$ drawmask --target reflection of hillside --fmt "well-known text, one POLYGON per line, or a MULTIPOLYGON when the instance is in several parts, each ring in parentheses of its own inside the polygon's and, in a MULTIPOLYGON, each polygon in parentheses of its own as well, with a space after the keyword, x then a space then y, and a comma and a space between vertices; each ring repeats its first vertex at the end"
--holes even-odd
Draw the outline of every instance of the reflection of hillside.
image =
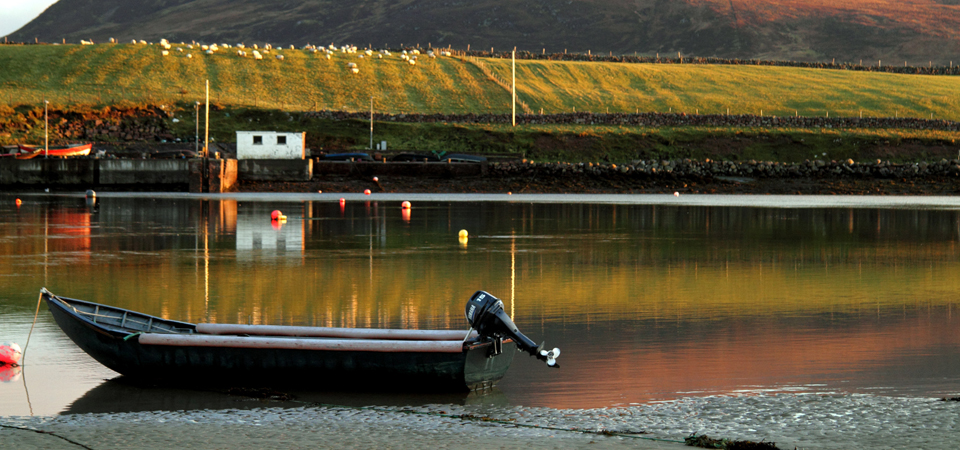
MULTIPOLYGON (((70 274, 48 275, 64 295, 74 295, 182 320, 253 323, 464 328, 461 306, 476 289, 484 289, 504 299, 520 321, 546 319, 602 321, 621 316, 649 319, 711 320, 730 317, 904 308, 953 303, 960 281, 954 275, 960 265, 957 255, 958 211, 723 208, 663 206, 455 203, 419 204, 407 224, 396 206, 372 202, 348 204, 342 212, 336 202, 274 203, 192 200, 153 200, 144 208, 142 199, 110 198, 84 229, 93 255, 105 262, 94 267, 65 260, 70 274), (271 209, 280 209, 291 218, 285 227, 302 233, 302 245, 282 265, 258 258, 237 265, 246 217, 269 233, 271 209), (456 231, 470 229, 470 244, 463 250, 456 241, 456 231), (515 305, 510 304, 512 256, 515 261, 515 305)), ((42 213, 21 216, 17 225, 0 243, 5 255, 43 255, 42 213)), ((67 205, 52 204, 49 217, 69 217, 67 205)), ((21 266, 27 273, 41 273, 42 265, 21 266)))
POLYGON ((621 321, 588 327, 572 325, 566 332, 566 336, 579 336, 578 346, 563 355, 570 361, 578 361, 563 367, 563 377, 556 381, 529 371, 542 388, 530 394, 533 404, 550 404, 561 400, 566 408, 591 408, 614 391, 622 404, 676 397, 679 392, 713 394, 754 388, 773 389, 829 390, 868 387, 896 386, 902 380, 921 376, 928 384, 923 387, 932 391, 943 389, 952 392, 960 364, 960 337, 955 333, 943 332, 955 328, 956 320, 944 306, 908 311, 905 315, 876 317, 872 320, 824 313, 809 317, 747 320, 720 324, 683 322, 621 321))

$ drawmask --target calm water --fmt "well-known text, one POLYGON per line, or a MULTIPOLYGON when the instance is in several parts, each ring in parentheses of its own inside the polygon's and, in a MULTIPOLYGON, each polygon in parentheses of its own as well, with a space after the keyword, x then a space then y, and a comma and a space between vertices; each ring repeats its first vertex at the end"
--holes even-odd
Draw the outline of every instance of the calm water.
MULTIPOLYGON (((349 196, 343 208, 332 195, 250 195, 227 197, 146 194, 102 195, 93 207, 80 195, 23 195, 18 209, 12 195, 0 195, 0 341, 26 342, 41 286, 64 296, 92 300, 183 321, 297 325, 466 329, 462 306, 473 292, 482 288, 501 298, 520 329, 531 338, 563 349, 559 371, 520 354, 496 392, 485 396, 344 394, 327 385, 299 395, 301 399, 352 404, 471 403, 586 408, 736 392, 870 392, 908 396, 942 396, 960 393, 960 200, 945 198, 766 197, 706 196, 349 196), (289 219, 281 228, 273 227, 268 214, 281 209, 289 219), (403 199, 413 200, 413 211, 405 216, 398 206, 403 199), (456 238, 461 228, 471 233, 466 244, 456 238)), ((43 306, 30 342, 23 374, 0 373, 0 416, 70 412, 237 407, 237 398, 217 393, 131 386, 78 350, 61 332, 43 306)))

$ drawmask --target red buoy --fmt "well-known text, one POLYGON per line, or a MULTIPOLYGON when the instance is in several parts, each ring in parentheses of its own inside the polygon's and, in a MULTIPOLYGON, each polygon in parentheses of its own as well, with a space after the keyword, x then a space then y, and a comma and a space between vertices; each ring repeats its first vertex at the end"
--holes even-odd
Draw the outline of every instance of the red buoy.
POLYGON ((22 202, 18 197, 15 201, 16 206, 19 207, 21 206, 22 202))
POLYGON ((410 209, 411 207, 411 203, 408 201, 403 201, 401 206, 403 210, 404 209, 410 209))
POLYGON ((279 219, 283 216, 280 210, 273 210, 271 214, 271 219, 274 220, 281 220, 279 219))
POLYGON ((364 192, 365 195, 371 195, 371 191, 369 189, 365 189, 364 192))

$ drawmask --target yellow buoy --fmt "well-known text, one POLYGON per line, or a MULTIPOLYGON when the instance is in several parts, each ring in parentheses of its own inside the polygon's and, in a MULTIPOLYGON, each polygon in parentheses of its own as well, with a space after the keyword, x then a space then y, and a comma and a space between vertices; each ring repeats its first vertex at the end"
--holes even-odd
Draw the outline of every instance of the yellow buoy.
POLYGON ((468 237, 469 235, 467 230, 463 229, 459 231, 459 238, 463 239, 468 237))

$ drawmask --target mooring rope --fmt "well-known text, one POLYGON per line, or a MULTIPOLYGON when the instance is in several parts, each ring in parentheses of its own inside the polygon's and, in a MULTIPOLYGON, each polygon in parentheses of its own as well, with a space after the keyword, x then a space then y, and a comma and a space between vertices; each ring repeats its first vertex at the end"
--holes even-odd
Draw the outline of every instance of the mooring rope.
POLYGON ((63 436, 57 434, 53 432, 45 431, 31 428, 15 426, 7 425, 0 424, 0 428, 10 429, 24 431, 29 431, 41 434, 51 435, 52 436, 58 438, 75 445, 87 450, 94 450, 94 449, 86 445, 63 436))
POLYGON ((21 352, 20 365, 23 365, 25 358, 27 350, 36 322, 38 318, 40 307, 42 302, 43 294, 46 290, 45 288, 42 288, 39 296, 36 308, 35 316, 32 323, 26 342, 21 352))

